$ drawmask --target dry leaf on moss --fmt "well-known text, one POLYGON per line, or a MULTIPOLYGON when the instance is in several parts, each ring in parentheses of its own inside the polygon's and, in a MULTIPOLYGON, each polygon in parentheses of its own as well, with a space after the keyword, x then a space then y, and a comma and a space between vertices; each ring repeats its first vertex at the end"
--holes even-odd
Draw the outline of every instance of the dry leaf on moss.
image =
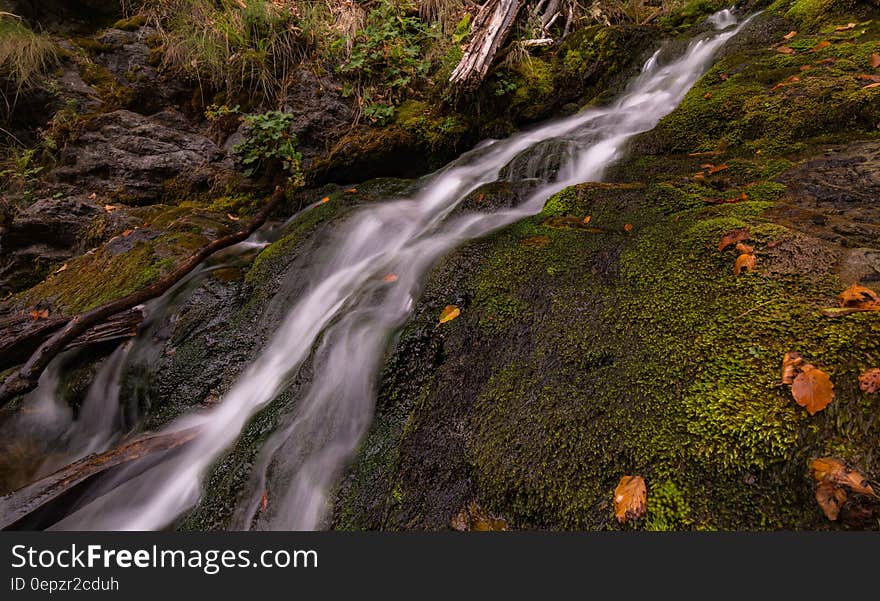
POLYGON ((814 459, 809 466, 814 479, 818 483, 829 483, 847 488, 856 493, 877 496, 864 475, 840 461, 830 457, 814 459))
POLYGON ((832 521, 837 521, 841 508, 847 497, 846 490, 836 486, 829 482, 824 482, 816 486, 815 497, 822 510, 827 518, 832 521))
POLYGON ((803 363, 803 356, 797 352, 787 352, 783 359, 782 368, 782 384, 791 385, 796 377, 800 372, 800 367, 803 363))
POLYGON ((733 271, 735 275, 740 275, 744 269, 748 273, 753 272, 756 266, 756 258, 754 254, 740 254, 734 265, 733 271))
POLYGON ((750 239, 750 231, 748 227, 744 228, 733 230, 724 235, 719 242, 718 247, 718 251, 722 251, 730 245, 746 240, 750 239))
POLYGON ((862 391, 872 394, 880 391, 880 368, 872 368, 859 375, 859 386, 862 391))
POLYGON ((640 476, 623 476, 620 480, 614 492, 614 501, 615 515, 619 523, 623 523, 627 521, 641 518, 645 513, 646 509, 647 491, 644 479, 640 476))
POLYGON ((792 384, 791 391, 795 401, 800 405, 806 408, 810 416, 824 409, 834 398, 833 384, 828 374, 809 364, 803 366, 792 384))
POLYGON ((442 324, 448 322, 457 318, 461 314, 460 308, 454 305, 447 305, 440 314, 439 319, 439 323, 442 324))

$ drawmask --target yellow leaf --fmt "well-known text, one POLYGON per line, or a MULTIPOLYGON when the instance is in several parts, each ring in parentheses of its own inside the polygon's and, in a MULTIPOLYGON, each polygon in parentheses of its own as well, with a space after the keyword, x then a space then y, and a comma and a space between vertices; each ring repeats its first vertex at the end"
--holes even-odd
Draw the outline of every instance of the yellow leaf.
POLYGON ((827 482, 837 486, 842 486, 848 488, 855 493, 876 496, 875 492, 864 475, 840 461, 831 457, 815 458, 810 464, 810 469, 815 482, 819 484, 827 482))
POLYGON ((443 310, 440 315, 439 319, 439 323, 442 324, 448 322, 457 318, 461 314, 460 308, 454 305, 447 305, 443 310))
POLYGON ((587 215, 583 220, 584 225, 585 224, 589 224, 591 220, 591 215, 587 215))
POLYGON ((736 259, 733 271, 735 275, 740 275, 744 269, 748 273, 755 271, 756 262, 756 258, 754 254, 740 254, 738 258, 736 259))
POLYGON ((615 515, 619 523, 623 523, 629 520, 638 519, 644 515, 646 510, 646 505, 647 493, 645 481, 641 476, 623 476, 620 480, 614 492, 614 503, 615 515))

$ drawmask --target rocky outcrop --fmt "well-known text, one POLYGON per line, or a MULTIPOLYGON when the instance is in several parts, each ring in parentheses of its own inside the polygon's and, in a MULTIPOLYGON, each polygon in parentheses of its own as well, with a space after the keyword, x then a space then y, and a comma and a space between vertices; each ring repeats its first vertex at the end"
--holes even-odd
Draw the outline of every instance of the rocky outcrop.
POLYGON ((64 260, 83 250, 82 245, 86 233, 94 217, 103 212, 95 202, 83 196, 72 196, 58 199, 43 198, 17 213, 9 225, 0 232, 0 292, 23 289, 39 281, 49 266, 64 260))
POLYGON ((120 110, 97 117, 87 124, 84 133, 62 153, 62 165, 51 174, 51 179, 75 184, 85 191, 102 193, 126 204, 153 204, 161 201, 169 190, 207 189, 229 173, 233 166, 222 150, 211 140, 196 132, 181 113, 171 110, 148 116, 125 110, 120 110))

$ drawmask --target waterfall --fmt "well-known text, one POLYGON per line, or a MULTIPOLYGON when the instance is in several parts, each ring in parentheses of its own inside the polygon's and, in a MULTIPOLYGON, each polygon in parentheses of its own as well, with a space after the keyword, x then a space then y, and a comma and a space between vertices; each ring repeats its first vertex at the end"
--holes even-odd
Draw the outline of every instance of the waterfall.
POLYGON ((410 317, 425 276, 436 260, 457 246, 540 211, 549 196, 575 183, 601 180, 609 165, 621 158, 631 137, 651 129, 678 105, 691 86, 710 65, 717 50, 743 28, 730 11, 722 11, 708 19, 714 30, 692 41, 680 57, 664 64, 658 49, 613 105, 583 111, 500 140, 488 141, 420 181, 417 193, 360 209, 348 218, 310 259, 315 266, 309 287, 294 301, 271 340, 215 407, 179 418, 166 428, 170 431, 199 427, 200 435, 179 452, 98 497, 57 523, 59 529, 142 530, 166 528, 199 501, 204 480, 212 465, 234 444, 249 420, 281 392, 310 357, 313 376, 277 429, 264 445, 254 466, 252 494, 237 508, 235 528, 306 530, 321 528, 328 513, 333 487, 371 424, 375 401, 377 377, 390 337, 410 317), (459 203, 478 186, 502 179, 535 179, 531 191, 518 206, 496 212, 452 213, 459 203), (271 500, 265 509, 259 506, 265 489, 271 500), (384 280, 389 272, 398 276, 392 283, 384 280))

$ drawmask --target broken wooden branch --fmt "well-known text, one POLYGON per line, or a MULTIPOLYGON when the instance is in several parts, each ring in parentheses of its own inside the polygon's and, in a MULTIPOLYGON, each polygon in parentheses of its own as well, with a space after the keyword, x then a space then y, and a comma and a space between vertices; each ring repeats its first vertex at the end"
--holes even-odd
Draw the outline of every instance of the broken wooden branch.
POLYGON ((105 452, 88 456, 73 463, 33 483, 0 498, 0 529, 5 529, 89 479, 113 468, 139 460, 150 455, 170 450, 183 445, 194 439, 198 433, 198 427, 174 432, 146 435, 105 452))
POLYGON ((512 27, 523 4, 522 0, 488 0, 479 11, 474 21, 471 38, 460 61, 450 76, 449 81, 459 92, 476 88, 486 76, 498 52, 504 43, 512 27))
MULTIPOLYGON (((25 362, 40 345, 46 341, 51 335, 68 322, 68 318, 59 317, 36 321, 26 313, 18 313, 0 320, 0 371, 25 362)), ((112 316, 105 321, 91 328, 75 339, 67 348, 86 346, 133 337, 144 317, 143 311, 139 307, 112 316)))
POLYGON ((265 222, 268 216, 284 197, 284 189, 278 185, 269 200, 244 228, 215 240, 193 253, 168 274, 149 285, 131 294, 92 309, 74 317, 37 348, 22 367, 7 377, 0 388, 0 407, 14 398, 36 388, 39 376, 52 360, 75 340, 87 331, 117 313, 131 309, 163 294, 214 252, 245 240, 265 222))

